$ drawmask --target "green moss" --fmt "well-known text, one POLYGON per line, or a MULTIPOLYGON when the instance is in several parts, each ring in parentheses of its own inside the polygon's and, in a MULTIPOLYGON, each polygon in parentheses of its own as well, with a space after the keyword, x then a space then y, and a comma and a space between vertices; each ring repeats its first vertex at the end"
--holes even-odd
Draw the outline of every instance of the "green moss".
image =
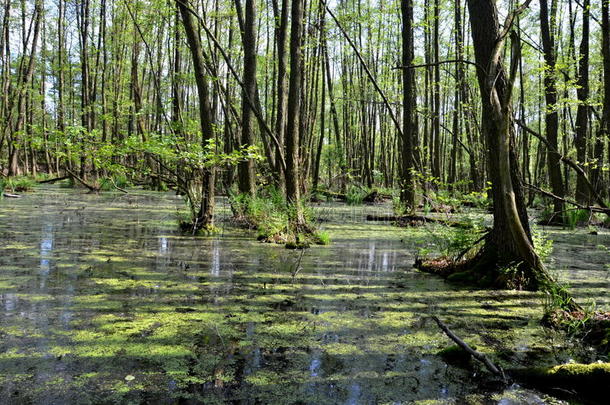
POLYGON ((610 380, 610 363, 597 363, 587 364, 572 363, 548 367, 536 367, 525 369, 511 370, 510 374, 522 380, 529 385, 546 388, 561 387, 574 390, 584 397, 598 399, 605 398, 607 394, 607 385, 610 380))
POLYGON ((321 245, 329 245, 331 240, 329 235, 327 232, 319 231, 315 233, 316 243, 316 244, 321 245))
MULTIPOLYGON (((316 404, 359 402, 393 403, 437 398, 442 388, 455 403, 469 403, 455 393, 478 392, 479 386, 465 370, 446 365, 436 353, 450 342, 429 319, 429 313, 437 313, 456 333, 501 364, 544 364, 577 351, 562 334, 542 329, 537 322, 542 313, 541 295, 527 292, 460 289, 436 277, 410 270, 411 254, 421 245, 440 249, 430 229, 397 229, 385 224, 363 222, 357 208, 342 205, 322 206, 317 213, 325 218, 325 233, 337 243, 327 248, 304 251, 298 273, 293 273, 300 253, 252 241, 249 232, 226 225, 221 237, 188 237, 175 231, 174 213, 183 203, 175 197, 137 191, 125 196, 96 195, 43 187, 27 198, 0 205, 2 225, 8 243, 0 248, 3 315, 0 324, 0 387, 20 386, 19 403, 118 403, 175 402, 220 403, 247 398, 263 403, 294 403, 305 398, 316 404)), ((605 297, 595 285, 601 278, 590 277, 582 282, 584 296, 605 297)), ((220 218, 231 214, 219 204, 220 218)), ((361 212, 387 209, 373 206, 361 212)), ((489 392, 478 394, 489 401, 489 392)))

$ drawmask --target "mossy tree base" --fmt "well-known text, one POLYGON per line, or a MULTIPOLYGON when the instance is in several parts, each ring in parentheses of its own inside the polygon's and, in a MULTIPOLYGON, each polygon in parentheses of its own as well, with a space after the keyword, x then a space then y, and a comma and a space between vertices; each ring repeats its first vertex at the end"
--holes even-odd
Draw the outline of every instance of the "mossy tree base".
POLYGON ((541 367, 509 370, 510 375, 530 386, 540 389, 545 389, 555 394, 562 393, 572 393, 577 394, 579 398, 585 398, 601 402, 603 399, 607 399, 607 386, 610 381, 610 363, 604 363, 582 364, 574 363, 548 367, 541 367))
POLYGON ((268 243, 284 244, 287 249, 304 249, 309 248, 312 244, 323 245, 327 245, 329 241, 328 237, 323 233, 317 231, 315 228, 308 224, 302 224, 299 226, 287 226, 280 231, 269 235, 260 232, 257 240, 268 243))
POLYGON ((451 282, 477 286, 483 288, 514 289, 534 291, 540 289, 541 285, 537 278, 531 276, 532 271, 525 263, 504 262, 499 259, 498 254, 488 247, 483 247, 470 258, 462 259, 456 259, 444 256, 432 259, 416 259, 414 267, 421 271, 441 276, 451 282))

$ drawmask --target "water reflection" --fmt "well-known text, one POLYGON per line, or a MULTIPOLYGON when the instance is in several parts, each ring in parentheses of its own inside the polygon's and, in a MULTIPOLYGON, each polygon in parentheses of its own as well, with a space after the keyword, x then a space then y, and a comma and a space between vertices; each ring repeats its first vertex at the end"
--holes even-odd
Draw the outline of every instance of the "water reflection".
MULTIPOLYGON (((182 202, 175 196, 140 192, 126 197, 81 194, 50 189, 0 207, 0 214, 10 214, 12 221, 0 225, 7 242, 0 252, 0 302, 2 306, 0 354, 0 398, 17 398, 14 403, 73 404, 80 395, 94 404, 100 398, 118 403, 168 402, 197 392, 210 402, 335 404, 392 403, 459 397, 478 390, 467 372, 450 368, 430 352, 447 343, 434 327, 421 322, 431 300, 449 312, 480 305, 479 298, 454 290, 439 279, 411 271, 412 255, 400 241, 405 232, 385 225, 365 223, 364 209, 341 216, 341 207, 326 207, 333 244, 300 253, 254 241, 251 234, 227 227, 222 236, 192 238, 177 234, 173 215, 182 202), (32 215, 31 204, 41 205, 44 216, 32 215), (135 383, 126 382, 126 375, 135 376, 135 383), (419 288, 425 276, 426 289, 419 288)), ((485 322, 473 315, 475 323, 485 322)))

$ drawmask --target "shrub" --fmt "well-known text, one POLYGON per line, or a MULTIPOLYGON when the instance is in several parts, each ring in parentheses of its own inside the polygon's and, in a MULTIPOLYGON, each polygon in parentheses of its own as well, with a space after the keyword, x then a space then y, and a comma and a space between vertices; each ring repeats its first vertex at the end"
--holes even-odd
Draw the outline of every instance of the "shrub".
POLYGON ((573 229, 580 225, 588 224, 591 218, 591 213, 589 210, 579 209, 573 210, 567 210, 565 217, 566 221, 566 225, 571 229, 573 229))
MULTIPOLYGON (((237 221, 248 228, 257 230, 257 239, 263 241, 294 244, 296 246, 304 246, 310 243, 328 244, 330 240, 327 235, 316 232, 307 225, 305 229, 291 230, 291 220, 296 216, 296 206, 287 203, 282 192, 274 187, 263 188, 256 196, 240 194, 231 196, 230 202, 234 217, 237 221)), ((313 222, 313 209, 302 205, 301 209, 307 223, 313 222)))
POLYGON ((346 196, 346 201, 348 205, 362 205, 364 198, 368 195, 367 191, 360 187, 352 185, 347 191, 346 196))
POLYGON ((114 190, 118 188, 126 188, 132 186, 126 175, 122 174, 117 174, 113 176, 101 179, 100 182, 100 190, 106 191, 110 191, 114 190))
POLYGON ((20 192, 24 192, 31 191, 35 185, 35 181, 27 177, 10 177, 5 180, 4 184, 3 189, 10 190, 11 193, 20 192))

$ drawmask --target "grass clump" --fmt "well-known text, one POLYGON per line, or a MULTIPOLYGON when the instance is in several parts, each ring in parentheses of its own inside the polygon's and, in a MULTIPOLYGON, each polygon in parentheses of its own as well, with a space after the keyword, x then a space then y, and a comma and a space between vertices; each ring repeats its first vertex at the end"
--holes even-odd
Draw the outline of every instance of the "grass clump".
POLYGON ((574 229, 578 226, 582 226, 588 224, 591 220, 592 216, 590 210, 579 209, 569 210, 565 213, 565 223, 570 229, 574 229))
POLYGON ((2 190, 5 190, 11 193, 20 192, 25 192, 32 191, 36 183, 33 179, 23 176, 18 176, 16 177, 11 177, 7 178, 3 181, 2 190))
POLYGON ((368 192, 362 188, 354 185, 353 185, 348 188, 346 195, 346 203, 349 205, 361 205, 368 194, 368 192))
POLYGON ((298 249, 307 247, 311 244, 327 245, 331 241, 326 233, 316 231, 310 224, 314 222, 313 211, 307 207, 301 207, 307 225, 294 228, 293 221, 297 214, 296 206, 287 203, 282 192, 273 186, 261 190, 254 196, 242 194, 234 195, 230 198, 230 202, 234 220, 239 224, 249 229, 256 229, 258 241, 283 244, 288 248, 298 249))

